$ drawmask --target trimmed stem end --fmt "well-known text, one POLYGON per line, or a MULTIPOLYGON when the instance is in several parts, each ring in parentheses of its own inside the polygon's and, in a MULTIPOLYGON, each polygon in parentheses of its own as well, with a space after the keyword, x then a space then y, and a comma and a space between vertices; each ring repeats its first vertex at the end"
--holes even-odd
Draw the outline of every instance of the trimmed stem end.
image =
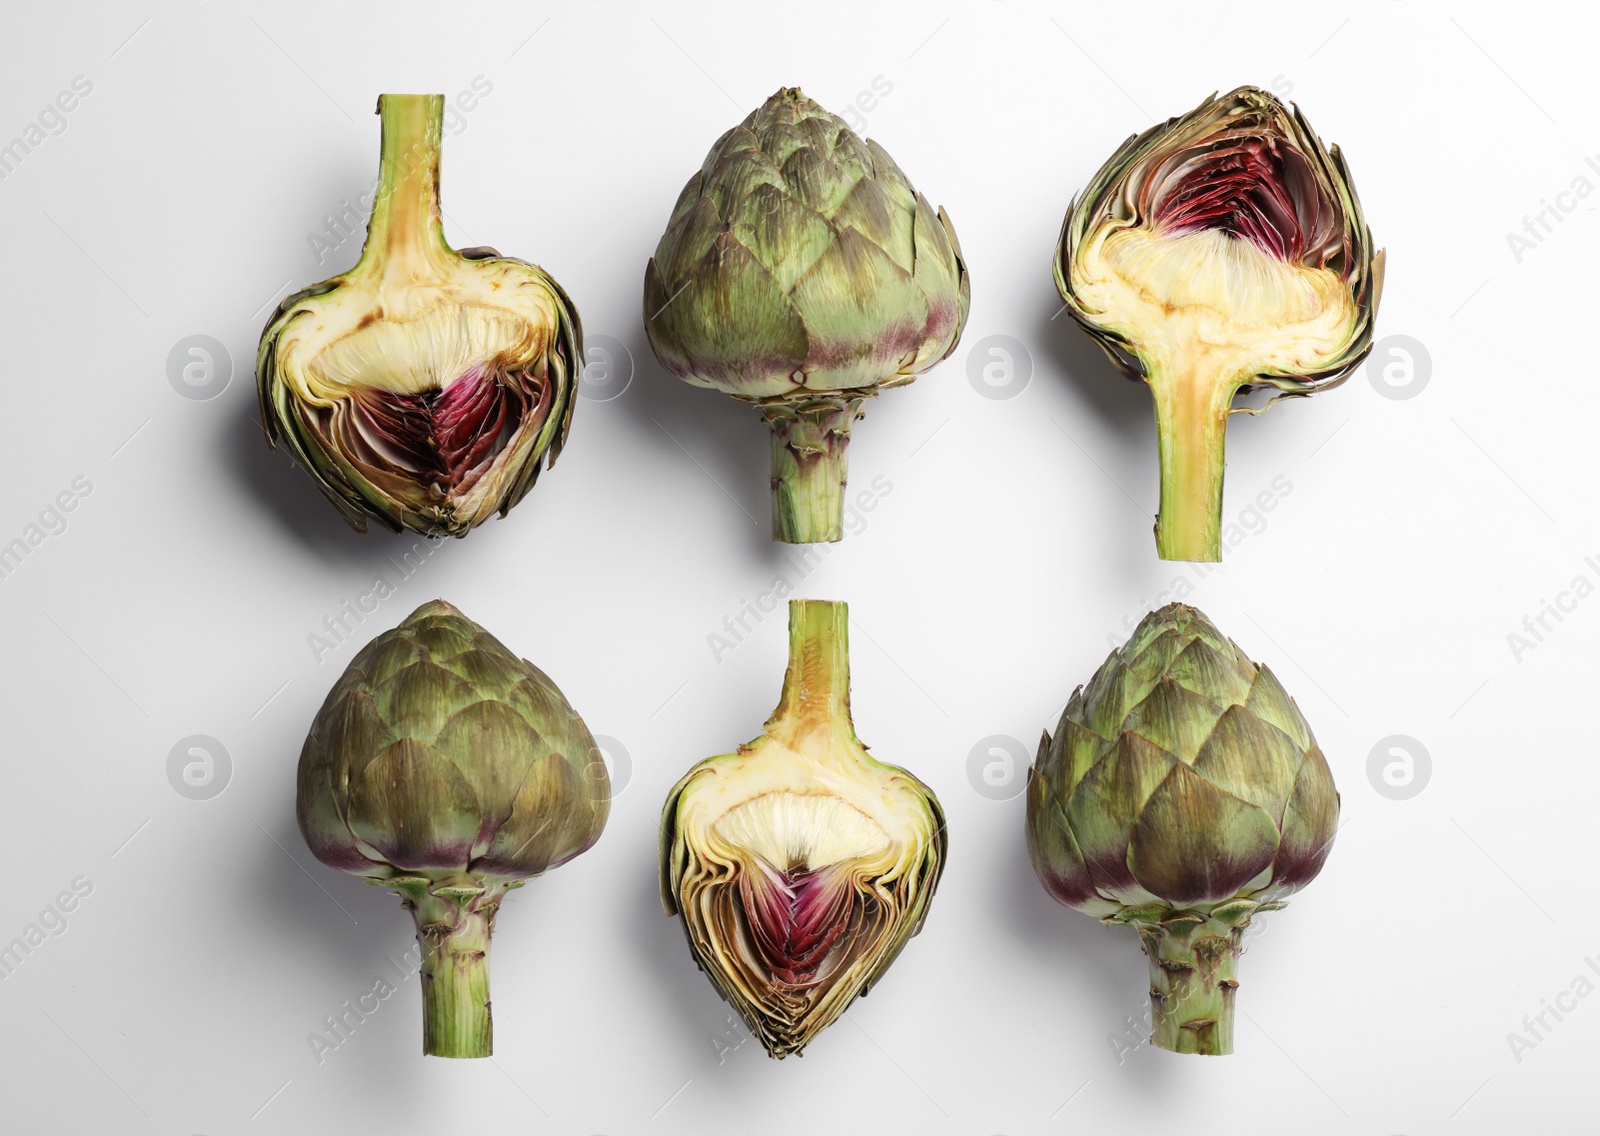
POLYGON ((842 538, 844 494, 848 470, 847 449, 854 420, 859 417, 865 396, 812 399, 801 403, 773 403, 762 406, 762 415, 772 432, 772 539, 787 543, 837 542, 842 538))
POLYGON ((769 728, 781 721, 826 725, 841 721, 848 723, 850 683, 848 648, 848 606, 845 602, 804 599, 789 601, 789 657, 780 703, 768 723, 769 728))
POLYGON ((1187 376, 1178 380, 1153 378, 1150 384, 1155 397, 1160 463, 1160 502, 1155 531, 1159 557, 1165 560, 1215 562, 1221 559, 1221 525, 1226 426, 1236 385, 1204 377, 1187 376))
POLYGON ((440 95, 385 94, 379 97, 378 112, 381 120, 380 171, 361 262, 356 269, 393 275, 393 279, 408 281, 453 256, 444 235, 439 202, 439 184, 444 96, 440 95))
POLYGON ((1195 916, 1171 918, 1164 923, 1138 925, 1141 942, 1150 964, 1153 1045, 1173 1052, 1225 1056, 1232 1053, 1237 960, 1241 949, 1242 930, 1219 920, 1195 916))
POLYGON ((422 956, 420 974, 423 997, 423 1055, 453 1058, 476 1058, 492 1056, 492 1017, 489 993, 489 951, 494 919, 503 889, 461 888, 439 889, 404 888, 400 890, 415 919, 422 956))

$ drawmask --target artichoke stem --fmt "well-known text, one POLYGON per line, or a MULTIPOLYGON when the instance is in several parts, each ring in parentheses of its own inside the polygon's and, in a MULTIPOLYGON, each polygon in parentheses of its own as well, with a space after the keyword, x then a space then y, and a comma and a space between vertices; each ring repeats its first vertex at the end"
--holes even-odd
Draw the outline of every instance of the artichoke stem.
POLYGON ((1214 562, 1221 559, 1220 541, 1226 424, 1236 384, 1220 381, 1211 375, 1190 373, 1176 376, 1151 375, 1149 381, 1155 400, 1160 461, 1160 506, 1155 531, 1160 559, 1214 562))
POLYGON ((439 179, 442 133, 443 99, 441 95, 380 95, 378 111, 381 120, 380 173, 360 266, 406 282, 435 275, 428 268, 450 249, 443 232, 439 200, 439 179))
POLYGON ((779 705, 767 722, 769 731, 784 722, 796 728, 811 727, 825 729, 850 721, 849 697, 850 683, 848 648, 848 605, 844 602, 806 599, 790 601, 789 658, 779 705))
POLYGON ((766 404, 762 406, 763 418, 772 430, 772 529, 774 540, 789 543, 835 542, 841 540, 845 489, 848 469, 847 449, 854 420, 858 417, 866 395, 850 394, 846 396, 766 404))
POLYGON ((1242 928, 1196 915, 1172 918, 1163 923, 1139 925, 1138 931, 1151 968, 1152 1044, 1172 1052, 1227 1056, 1233 1052, 1234 999, 1237 986, 1236 966, 1241 947, 1242 928))
POLYGON ((498 900, 479 889, 463 889, 475 893, 454 898, 424 892, 406 897, 416 919, 418 940, 422 954, 420 974, 423 995, 424 1055, 454 1058, 478 1058, 492 1055, 492 1019, 489 992, 489 947, 498 900))

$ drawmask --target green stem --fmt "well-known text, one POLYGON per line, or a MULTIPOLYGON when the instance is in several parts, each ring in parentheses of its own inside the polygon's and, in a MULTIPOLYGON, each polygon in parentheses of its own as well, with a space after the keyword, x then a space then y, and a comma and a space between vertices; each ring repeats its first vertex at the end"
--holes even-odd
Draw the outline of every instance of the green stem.
POLYGON ((818 726, 850 720, 849 698, 850 684, 848 649, 848 605, 843 602, 804 599, 789 601, 789 657, 780 702, 770 721, 810 722, 818 726))
POLYGON ((503 889, 474 887, 406 888, 402 893, 415 918, 422 955, 420 974, 423 995, 424 1055, 454 1058, 489 1057, 492 1053, 492 1019, 489 992, 489 951, 494 919, 503 889))
POLYGON ((427 273, 419 271, 451 251, 442 228, 439 195, 443 95, 384 94, 377 101, 381 121, 380 172, 361 264, 391 277, 408 272, 410 280, 427 273))
POLYGON ((1151 375, 1149 381, 1155 401, 1160 459, 1160 503, 1156 529, 1158 552, 1161 559, 1217 562, 1221 557, 1220 541, 1226 424, 1236 385, 1212 375, 1191 373, 1174 376, 1151 375))
POLYGON ((1242 930, 1223 921, 1195 915, 1169 917, 1165 922, 1136 925, 1150 965, 1153 1044, 1168 1051, 1209 1055, 1227 1055, 1233 1052, 1233 1017, 1237 959, 1240 952, 1242 930))
POLYGON ((851 429, 866 396, 852 395, 763 404, 763 417, 772 431, 773 539, 788 543, 834 542, 841 539, 845 488, 848 470, 847 451, 851 429))

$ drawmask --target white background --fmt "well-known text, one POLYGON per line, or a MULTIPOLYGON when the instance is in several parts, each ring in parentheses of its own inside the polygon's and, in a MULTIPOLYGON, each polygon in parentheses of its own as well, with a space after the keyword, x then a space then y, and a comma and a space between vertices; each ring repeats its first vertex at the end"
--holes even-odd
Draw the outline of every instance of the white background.
POLYGON ((755 1132, 1040 1133, 1072 1130, 1449 1134, 1590 1116, 1600 997, 1588 997, 1519 1055, 1507 1039, 1600 956, 1594 882, 1594 683, 1600 600, 1586 596, 1530 650, 1506 638, 1581 575, 1600 582, 1593 508, 1595 200, 1588 196, 1518 259, 1506 237, 1582 175, 1600 187, 1592 18, 1575 5, 1109 5, 627 4, 565 4, 11 4, 0 50, 0 143, 20 134, 80 74, 94 89, 0 184, 4 490, 0 543, 22 534, 78 476, 93 488, 0 587, 4 650, 0 944, 22 934, 77 876, 94 890, 0 986, 0 1070, 10 1131, 34 1133, 755 1132), (798 590, 852 603, 855 721, 863 739, 934 786, 949 815, 952 859, 927 925, 879 988, 795 1060, 772 1063, 730 1018, 656 900, 654 827, 665 790, 692 762, 754 736, 777 698, 786 640, 779 614, 718 659, 708 637, 789 570, 768 537, 766 432, 749 409, 663 376, 642 336, 641 277, 676 195, 713 141, 781 85, 795 84, 840 114, 878 79, 893 90, 860 118, 931 201, 948 207, 971 265, 972 318, 953 358, 877 403, 854 434, 852 481, 893 489, 798 590), (566 453, 513 515, 438 549, 385 605, 319 661, 307 638, 413 542, 351 531, 254 422, 253 357, 262 322, 279 296, 351 265, 360 235, 319 262, 307 238, 376 174, 380 91, 467 91, 480 75, 493 88, 445 139, 442 186, 450 239, 537 260, 570 290, 589 332, 627 346, 632 383, 614 400, 581 402, 566 453), (1225 513, 1233 521, 1279 476, 1293 487, 1211 575, 1154 557, 1155 440, 1147 391, 1115 377, 1058 309, 1049 263, 1066 202, 1126 135, 1245 81, 1291 95, 1346 153, 1389 272, 1376 361, 1338 390, 1232 421, 1225 513), (1147 978, 1134 936, 1052 903, 1025 860, 1021 800, 986 787, 979 739, 1002 734, 1029 751, 1069 694, 1175 582, 1299 698, 1341 785, 1345 823, 1323 876, 1248 941, 1234 1057, 1202 1060, 1137 1048, 1147 978), (553 675, 596 733, 617 739, 632 769, 596 848, 512 897, 494 937, 495 1058, 472 1063, 422 1059, 414 978, 319 1064, 307 1036, 385 973, 413 936, 395 898, 316 863, 293 824, 294 764, 311 715, 358 645, 443 595, 553 675), (233 766, 221 795, 189 800, 168 781, 168 751, 195 733, 220 741, 233 766), (222 342, 231 378, 215 398, 183 398, 169 379, 169 352, 193 334, 222 342), (1431 777, 1407 800, 1374 787, 1368 754, 1391 734, 1431 754, 1431 777), (1012 336, 1013 398, 982 397, 981 368, 1008 382, 987 337, 1012 336), (1404 400, 1378 388, 1417 379, 1425 357, 1432 380, 1404 400))

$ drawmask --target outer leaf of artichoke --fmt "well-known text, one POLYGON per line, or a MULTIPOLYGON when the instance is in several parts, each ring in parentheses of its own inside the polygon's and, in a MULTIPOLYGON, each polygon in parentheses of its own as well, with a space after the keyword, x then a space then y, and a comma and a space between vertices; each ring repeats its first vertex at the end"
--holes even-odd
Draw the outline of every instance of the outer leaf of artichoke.
POLYGON ((415 918, 423 954, 424 1054, 452 1057, 488 1056, 492 1051, 487 954, 495 915, 505 892, 585 851, 598 839, 608 815, 611 789, 603 759, 588 729, 551 680, 449 604, 436 599, 360 650, 319 709, 302 751, 298 770, 297 815, 301 832, 318 860, 396 891, 415 918))
POLYGON ((754 402, 773 431, 773 539, 794 543, 840 540, 848 440, 863 403, 881 389, 908 383, 955 350, 971 299, 966 266, 948 217, 918 194, 888 154, 794 88, 785 88, 719 139, 680 195, 645 277, 644 314, 650 344, 664 369, 683 380, 754 402))
POLYGON ((1162 559, 1218 561, 1226 420, 1237 392, 1260 386, 1276 387, 1283 397, 1306 395, 1341 382, 1369 352, 1383 276, 1384 253, 1376 251, 1340 149, 1325 147, 1296 107, 1292 112, 1266 91, 1246 86, 1128 139, 1070 205, 1055 260, 1055 282, 1073 317, 1128 376, 1148 382, 1155 400, 1161 461, 1161 501, 1155 536, 1162 559))
POLYGON ((924 922, 948 852, 943 813, 933 791, 903 769, 873 760, 855 735, 850 719, 846 604, 798 599, 790 604, 790 656, 781 699, 761 736, 730 754, 710 758, 693 767, 669 793, 659 831, 662 900, 668 914, 680 915, 695 960, 775 1059, 797 1053, 874 985, 924 922))
POLYGON ((1034 870, 1055 899, 1110 922, 1133 925, 1151 962, 1154 1044, 1178 1052, 1231 1053, 1235 967, 1243 930, 1256 913, 1276 908, 1321 870, 1337 829, 1339 801, 1328 766, 1298 708, 1267 668, 1253 663, 1198 610, 1175 603, 1145 617, 1130 639, 1070 699, 1053 737, 1045 733, 1027 785, 1027 839, 1034 870))
POLYGON ((569 429, 582 354, 581 327, 576 310, 560 286, 537 266, 481 248, 456 252, 443 237, 438 191, 443 96, 387 94, 379 98, 382 132, 380 177, 362 257, 351 270, 288 297, 267 322, 258 353, 256 380, 268 442, 283 442, 350 523, 363 532, 370 517, 396 531, 461 536, 496 512, 503 515, 529 492, 546 460, 553 465, 569 429))

